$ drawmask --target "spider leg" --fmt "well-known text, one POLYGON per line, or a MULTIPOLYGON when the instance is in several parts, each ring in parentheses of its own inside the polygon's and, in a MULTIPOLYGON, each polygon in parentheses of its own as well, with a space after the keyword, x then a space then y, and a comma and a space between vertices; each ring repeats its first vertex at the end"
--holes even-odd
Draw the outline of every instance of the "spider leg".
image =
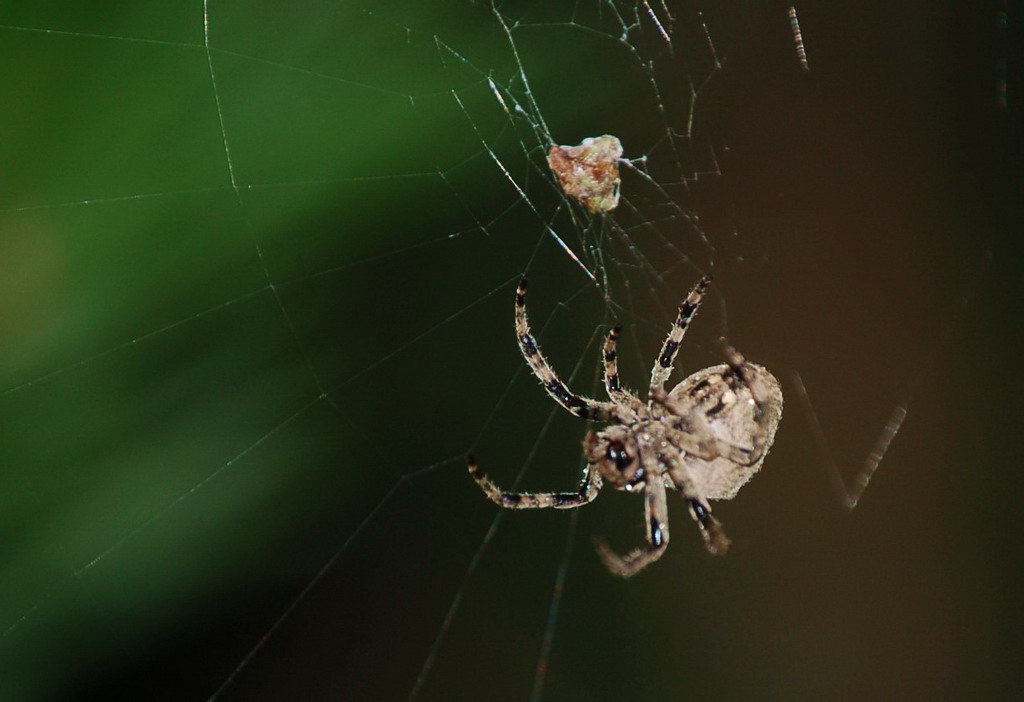
POLYGON ((755 371, 751 370, 744 357, 731 346, 725 345, 726 360, 729 366, 749 390, 757 409, 755 417, 758 427, 752 438, 752 446, 750 450, 733 447, 726 456, 732 461, 740 465, 753 465, 760 461, 764 454, 768 433, 767 429, 772 420, 770 413, 765 410, 770 400, 764 382, 755 371))
POLYGON ((600 558, 607 568, 614 574, 625 578, 630 577, 651 563, 659 559, 666 549, 669 541, 669 532, 666 491, 664 483, 660 476, 653 476, 646 484, 644 490, 645 499, 646 533, 647 547, 636 550, 624 557, 618 555, 601 539, 595 536, 594 544, 600 558))
POLYGON ((738 351, 727 345, 725 351, 731 375, 723 374, 723 378, 735 392, 737 379, 748 390, 757 409, 754 413, 757 430, 751 436, 752 446, 748 447, 736 444, 719 437, 711 430, 710 423, 705 415, 678 398, 673 397, 660 388, 652 389, 651 402, 662 406, 679 419, 675 427, 679 433, 673 438, 676 445, 688 453, 704 460, 712 460, 723 457, 740 466, 751 466, 759 462, 764 456, 769 437, 774 435, 768 429, 777 421, 781 407, 781 394, 773 398, 767 387, 764 376, 765 370, 751 366, 738 351), (775 412, 768 410, 773 404, 776 408, 775 412))
POLYGON ((589 503, 595 499, 602 485, 602 479, 598 473, 590 470, 589 465, 577 492, 549 493, 518 493, 502 491, 483 473, 472 456, 466 456, 469 473, 476 481, 487 497, 500 506, 510 509, 527 509, 540 508, 573 509, 589 503))
POLYGON ((663 389, 665 383, 671 374, 678 350, 687 328, 700 306, 701 300, 712 280, 711 275, 705 275, 691 290, 685 301, 681 304, 676 321, 665 341, 652 369, 650 383, 651 397, 657 391, 663 389))
POLYGON ((544 357, 530 329, 525 306, 525 296, 527 288, 527 280, 524 276, 517 289, 515 304, 515 324, 518 343, 522 354, 534 374, 540 381, 550 396, 567 410, 579 417, 599 421, 606 421, 612 418, 613 405, 574 394, 567 387, 557 376, 544 357))
POLYGON ((699 493, 687 468, 680 461, 672 465, 668 472, 673 483, 680 491, 687 502, 692 517, 698 523, 708 551, 714 555, 725 555, 731 542, 722 529, 720 522, 712 515, 710 506, 705 498, 699 493))
POLYGON ((673 436, 673 443, 680 449, 691 455, 696 456, 706 461, 711 461, 721 456, 729 456, 732 448, 739 449, 714 438, 714 434, 707 419, 702 413, 694 411, 670 396, 662 387, 652 391, 651 399, 654 403, 663 407, 676 417, 679 423, 673 426, 677 431, 673 436))
POLYGON ((616 344, 621 331, 621 326, 615 326, 609 332, 604 345, 602 358, 604 371, 604 385, 609 396, 616 404, 620 404, 637 409, 643 406, 642 402, 630 391, 621 387, 618 373, 616 344))

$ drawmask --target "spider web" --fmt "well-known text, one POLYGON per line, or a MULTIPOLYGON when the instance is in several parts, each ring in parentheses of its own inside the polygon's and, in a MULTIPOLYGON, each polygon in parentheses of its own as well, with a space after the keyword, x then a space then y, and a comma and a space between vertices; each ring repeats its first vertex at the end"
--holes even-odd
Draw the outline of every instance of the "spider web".
POLYGON ((237 3, 6 6, 0 12, 5 81, 5 186, 0 192, 4 544, 0 629, 3 699, 443 699, 763 697, 998 696, 1017 682, 1014 571, 997 554, 1019 540, 1004 428, 1016 427, 1005 322, 1013 318, 1013 249, 999 240, 1012 220, 1015 174, 1002 126, 1018 98, 1002 83, 997 13, 968 17, 947 8, 587 1, 572 3, 237 3), (621 370, 625 384, 641 388, 677 305, 700 274, 714 270, 716 283, 679 356, 686 371, 720 362, 720 336, 785 379, 798 369, 832 449, 851 477, 894 406, 915 405, 872 490, 852 518, 831 504, 807 416, 791 401, 764 472, 733 501, 716 508, 736 546, 725 561, 708 557, 684 509, 671 504, 674 543, 662 561, 628 582, 609 577, 589 547, 597 533, 625 552, 642 538, 642 508, 635 496, 608 491, 581 512, 501 513, 485 500, 464 470, 468 449, 503 488, 566 490, 578 481, 583 424, 552 406, 516 353, 511 299, 519 276, 530 275, 530 316, 552 365, 578 391, 598 395, 598 343, 610 323, 624 324, 621 370), (548 147, 606 133, 623 140, 622 201, 614 214, 593 217, 559 191, 544 162, 548 147), (956 312, 986 247, 996 251, 996 267, 968 315, 956 312))

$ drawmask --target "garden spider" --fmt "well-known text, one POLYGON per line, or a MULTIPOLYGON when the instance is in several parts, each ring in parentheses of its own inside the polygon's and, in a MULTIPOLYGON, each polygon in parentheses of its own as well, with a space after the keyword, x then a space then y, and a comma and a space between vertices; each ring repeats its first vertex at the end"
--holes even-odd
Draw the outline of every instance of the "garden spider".
POLYGON ((628 578, 660 557, 669 543, 667 490, 677 490, 688 503, 690 514, 700 527, 709 552, 723 555, 730 544, 719 523, 712 515, 708 500, 731 499, 761 466, 772 443, 782 411, 783 400, 779 381, 765 368, 748 362, 730 346, 725 346, 726 363, 697 371, 666 393, 664 388, 686 330, 712 278, 705 275, 690 291, 652 369, 647 404, 619 384, 616 345, 621 328, 617 326, 610 330, 603 347, 604 385, 611 402, 598 401, 572 393, 549 366, 529 328, 525 306, 526 278, 520 282, 515 299, 515 327, 521 353, 550 396, 563 407, 582 419, 611 423, 599 431, 591 431, 584 440, 584 453, 588 464, 578 491, 560 493, 514 493, 501 491, 480 469, 471 455, 467 460, 470 473, 491 500, 508 509, 550 508, 571 510, 593 501, 605 480, 621 490, 642 492, 645 498, 646 546, 623 557, 614 553, 601 538, 594 539, 599 556, 612 573, 628 578))

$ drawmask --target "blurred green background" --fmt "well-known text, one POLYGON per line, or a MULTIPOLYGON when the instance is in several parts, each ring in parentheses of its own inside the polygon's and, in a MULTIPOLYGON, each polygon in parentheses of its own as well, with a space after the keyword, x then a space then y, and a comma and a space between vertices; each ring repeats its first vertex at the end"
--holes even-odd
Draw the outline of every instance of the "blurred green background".
POLYGON ((783 3, 671 4, 673 48, 668 52, 641 3, 502 3, 500 21, 488 3, 209 2, 181 2, 0 4, 0 184, 0 448, 3 542, 0 564, 0 698, 14 700, 209 699, 349 699, 528 699, 542 662, 545 699, 1009 699, 1022 692, 1018 430, 1020 142, 1007 127, 1020 112, 1019 92, 999 104, 1006 54, 1000 3, 967 9, 956 3, 809 3, 798 5, 812 71, 800 71, 783 3), (523 369, 512 338, 512 293, 519 274, 531 274, 531 312, 551 361, 582 388, 592 387, 595 329, 617 317, 632 338, 622 373, 638 388, 679 298, 713 262, 717 286, 681 357, 684 369, 717 363, 720 334, 785 380, 789 403, 764 475, 717 510, 735 544, 727 560, 710 559, 680 504, 673 504, 674 544, 662 561, 629 582, 610 578, 589 547, 595 533, 626 551, 642 534, 636 496, 609 493, 580 513, 497 514, 466 475, 461 456, 471 448, 498 483, 536 490, 565 489, 575 481, 584 426, 559 413, 523 369), (698 212, 712 252, 679 212, 638 195, 651 185, 627 171, 619 223, 580 230, 546 183, 536 109, 559 144, 613 132, 683 209, 698 212), (886 419, 923 371, 906 424, 858 511, 848 516, 837 507, 790 381, 800 371, 839 464, 852 477, 886 419), (543 230, 550 222, 581 252, 602 237, 617 296, 611 307, 543 230), (698 94, 694 137, 668 149, 666 123, 681 135, 691 115, 689 81, 702 82, 713 63, 697 14, 701 11, 725 68, 698 94), (496 100, 487 77, 526 109, 512 120, 496 100), (532 210, 503 175, 483 142, 527 191, 532 210), (547 624, 560 567, 565 578, 557 621, 547 624), (717 166, 724 173, 683 186, 680 177, 717 166), (662 277, 636 266, 634 244, 662 277), (245 658, 284 615, 267 644, 245 658))

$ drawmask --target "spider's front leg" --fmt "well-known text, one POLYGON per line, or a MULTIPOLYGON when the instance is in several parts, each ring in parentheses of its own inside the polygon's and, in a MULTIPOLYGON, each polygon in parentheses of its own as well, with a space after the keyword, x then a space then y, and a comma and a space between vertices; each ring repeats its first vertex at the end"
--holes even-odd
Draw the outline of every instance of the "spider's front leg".
POLYGON ((614 574, 624 577, 630 577, 651 563, 659 559, 667 547, 669 540, 669 530, 666 492, 661 475, 652 475, 644 486, 647 547, 636 550, 624 557, 618 555, 601 539, 595 536, 594 543, 599 556, 608 569, 614 574))
POLYGON ((603 378, 606 391, 611 399, 617 404, 625 406, 635 411, 643 407, 643 403, 631 392, 621 386, 618 370, 617 359, 617 341, 621 332, 621 327, 617 325, 608 332, 602 352, 602 360, 604 371, 603 378))
POLYGON ((527 288, 527 280, 524 276, 520 282, 516 292, 515 305, 515 325, 517 340, 522 355, 537 378, 551 397, 568 411, 581 418, 599 421, 607 421, 614 416, 614 404, 601 402, 573 393, 558 377, 540 350, 539 345, 530 328, 525 303, 527 288))
POLYGON ((590 470, 589 465, 578 492, 546 493, 517 493, 503 491, 490 480, 479 467, 471 454, 467 459, 469 473, 479 485, 487 497, 500 506, 510 509, 527 509, 540 508, 573 509, 586 504, 595 499, 602 485, 602 480, 599 474, 590 470))
POLYGON ((703 297, 712 280, 711 275, 705 275, 691 290, 689 294, 680 307, 674 324, 664 343, 652 369, 650 383, 650 397, 654 396, 657 392, 663 390, 665 382, 671 375, 676 357, 688 326, 698 311, 703 297))

